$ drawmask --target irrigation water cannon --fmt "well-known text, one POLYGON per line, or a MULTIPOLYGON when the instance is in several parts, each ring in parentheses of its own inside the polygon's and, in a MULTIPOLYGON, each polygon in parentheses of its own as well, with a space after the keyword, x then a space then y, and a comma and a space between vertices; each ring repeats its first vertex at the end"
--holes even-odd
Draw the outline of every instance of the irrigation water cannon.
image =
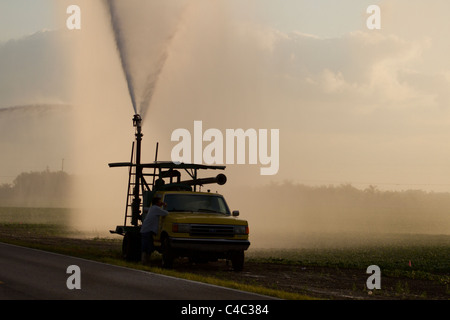
POLYGON ((183 181, 179 182, 182 184, 191 185, 197 185, 212 184, 216 183, 219 185, 223 185, 226 183, 227 179, 225 175, 223 174, 219 174, 215 177, 199 179, 195 179, 183 181))
POLYGON ((242 270, 244 259, 244 252, 250 244, 248 240, 248 222, 237 218, 238 211, 230 211, 222 194, 207 192, 201 192, 201 187, 207 184, 215 184, 222 185, 227 182, 227 177, 219 172, 215 177, 203 178, 198 175, 199 170, 224 170, 226 166, 185 163, 179 163, 171 161, 158 161, 158 142, 156 146, 155 162, 141 163, 142 125, 142 117, 136 113, 133 118, 133 126, 135 130, 135 139, 132 144, 131 158, 129 162, 109 163, 109 167, 128 167, 129 171, 127 197, 124 223, 109 231, 123 236, 122 249, 123 256, 126 260, 135 261, 141 259, 141 238, 140 229, 146 215, 145 209, 150 207, 153 199, 156 195, 163 198, 170 214, 161 219, 159 232, 154 237, 155 250, 162 254, 162 266, 170 268, 175 258, 184 256, 203 261, 215 261, 220 258, 231 260, 234 270, 242 270), (184 226, 186 232, 181 232, 180 226, 184 226), (203 215, 199 221, 199 215, 203 215))

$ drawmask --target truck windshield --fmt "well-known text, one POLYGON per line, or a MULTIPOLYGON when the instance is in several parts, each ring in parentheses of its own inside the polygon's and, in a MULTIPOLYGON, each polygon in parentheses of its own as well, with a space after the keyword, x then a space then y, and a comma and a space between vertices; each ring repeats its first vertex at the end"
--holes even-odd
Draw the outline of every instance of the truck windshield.
POLYGON ((219 195, 185 194, 165 194, 164 201, 167 205, 166 210, 170 212, 173 211, 178 211, 207 213, 230 214, 229 209, 223 197, 219 195))

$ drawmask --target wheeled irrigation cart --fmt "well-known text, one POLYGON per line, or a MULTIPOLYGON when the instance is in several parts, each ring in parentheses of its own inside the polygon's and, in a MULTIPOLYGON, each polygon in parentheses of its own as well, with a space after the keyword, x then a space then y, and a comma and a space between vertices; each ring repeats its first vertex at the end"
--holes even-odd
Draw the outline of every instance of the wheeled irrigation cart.
POLYGON ((140 115, 136 114, 133 119, 133 125, 136 129, 136 138, 132 145, 131 158, 130 162, 109 163, 109 167, 129 167, 129 172, 124 223, 109 232, 124 236, 122 248, 124 258, 128 260, 138 260, 140 256, 140 227, 145 217, 147 208, 151 206, 151 200, 157 193, 167 205, 168 216, 160 218, 160 230, 154 238, 155 247, 162 255, 163 267, 171 267, 174 259, 182 256, 197 260, 208 261, 222 258, 231 260, 236 270, 243 270, 244 252, 249 246, 247 221, 237 218, 240 212, 236 211, 231 212, 222 195, 198 190, 205 184, 225 184, 227 179, 224 174, 219 174, 215 177, 207 178, 199 178, 199 170, 224 170, 225 166, 177 163, 170 161, 157 161, 158 151, 158 143, 156 149, 155 161, 151 163, 141 163, 141 148, 142 136, 140 115), (187 180, 182 180, 182 175, 186 176, 187 180))

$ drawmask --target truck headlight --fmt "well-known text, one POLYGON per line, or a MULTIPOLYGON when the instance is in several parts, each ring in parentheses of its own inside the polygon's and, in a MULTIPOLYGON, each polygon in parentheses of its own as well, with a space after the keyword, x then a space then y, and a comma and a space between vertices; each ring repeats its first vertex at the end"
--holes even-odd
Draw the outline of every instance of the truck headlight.
POLYGON ((234 227, 235 234, 244 235, 249 234, 249 230, 248 225, 239 225, 234 227))
POLYGON ((190 224, 174 223, 172 225, 172 232, 177 233, 189 233, 190 231, 190 224))

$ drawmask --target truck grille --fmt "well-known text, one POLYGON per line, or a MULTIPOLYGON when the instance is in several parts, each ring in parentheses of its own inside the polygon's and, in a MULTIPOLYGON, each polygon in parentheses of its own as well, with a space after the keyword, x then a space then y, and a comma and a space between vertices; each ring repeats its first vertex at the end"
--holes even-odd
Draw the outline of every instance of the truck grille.
POLYGON ((225 225, 191 225, 190 231, 190 235, 193 236, 217 237, 227 237, 234 236, 234 228, 233 226, 225 225))

